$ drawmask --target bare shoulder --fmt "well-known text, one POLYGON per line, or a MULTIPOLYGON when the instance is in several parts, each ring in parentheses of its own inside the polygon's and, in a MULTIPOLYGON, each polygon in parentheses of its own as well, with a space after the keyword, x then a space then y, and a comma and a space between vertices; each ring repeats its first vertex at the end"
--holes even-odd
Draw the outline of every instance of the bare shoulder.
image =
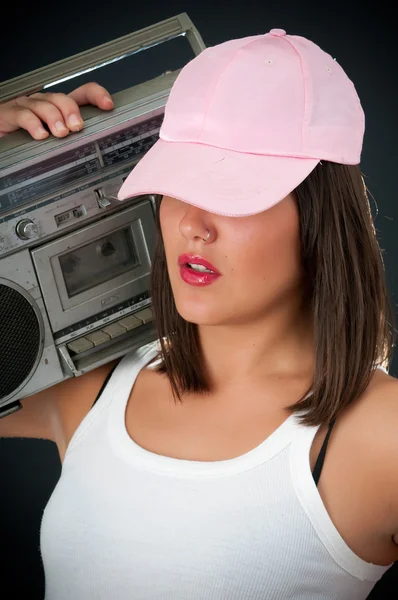
POLYGON ((380 502, 384 502, 386 511, 391 519, 391 531, 398 535, 398 388, 398 380, 379 369, 375 373, 366 391, 346 412, 343 416, 341 425, 345 432, 345 438, 349 443, 352 451, 357 457, 368 477, 373 483, 374 492, 378 497, 380 502))
POLYGON ((374 431, 374 442, 378 442, 381 449, 387 447, 392 444, 391 450, 396 449, 398 452, 398 380, 380 369, 375 372, 367 389, 360 399, 358 403, 354 403, 352 411, 356 418, 363 424, 364 432, 374 431))
MULTIPOLYGON (((318 488, 321 497, 330 517, 343 538, 351 549, 363 559, 374 564, 387 565, 398 560, 398 546, 394 542, 398 529, 398 380, 379 369, 374 372, 366 389, 356 400, 338 415, 330 440, 318 488)), ((313 449, 311 460, 314 465, 327 431, 327 425, 321 427, 315 438, 317 444, 313 449)))
POLYGON ((76 428, 89 410, 107 374, 112 367, 112 362, 79 377, 65 380, 55 385, 40 391, 21 400, 22 409, 0 418, 0 437, 10 437, 47 439, 56 443, 60 451, 64 448, 76 428))
POLYGON ((346 427, 350 432, 350 437, 362 451, 367 447, 375 463, 379 462, 380 467, 387 468, 395 462, 395 469, 398 475, 396 467, 398 463, 398 380, 378 368, 374 374, 366 390, 342 415, 342 427, 346 427))
POLYGON ((79 425, 91 408, 109 372, 117 362, 116 360, 75 378, 70 378, 21 400, 22 409, 0 419, 0 437, 9 437, 47 439, 56 443, 62 461, 71 438, 79 425))

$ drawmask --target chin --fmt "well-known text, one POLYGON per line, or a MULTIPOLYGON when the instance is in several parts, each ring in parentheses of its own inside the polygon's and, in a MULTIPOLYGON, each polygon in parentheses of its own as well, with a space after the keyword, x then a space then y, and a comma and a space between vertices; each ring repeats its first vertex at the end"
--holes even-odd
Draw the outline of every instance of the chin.
POLYGON ((179 301, 175 298, 176 307, 178 314, 186 321, 198 325, 204 326, 219 325, 223 323, 225 317, 219 307, 212 307, 207 304, 209 303, 198 303, 179 301))

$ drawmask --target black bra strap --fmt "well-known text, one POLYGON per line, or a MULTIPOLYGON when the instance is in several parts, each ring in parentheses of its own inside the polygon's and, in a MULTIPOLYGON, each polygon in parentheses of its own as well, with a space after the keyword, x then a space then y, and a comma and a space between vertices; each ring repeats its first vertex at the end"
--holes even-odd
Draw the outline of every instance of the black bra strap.
POLYGON ((103 392, 108 382, 114 371, 118 365, 120 361, 118 361, 111 370, 106 377, 96 398, 92 406, 94 406, 97 401, 103 392))
POLYGON ((313 471, 313 477, 317 487, 319 481, 324 461, 327 447, 330 435, 336 420, 334 418, 329 425, 327 434, 325 438, 319 454, 313 471))

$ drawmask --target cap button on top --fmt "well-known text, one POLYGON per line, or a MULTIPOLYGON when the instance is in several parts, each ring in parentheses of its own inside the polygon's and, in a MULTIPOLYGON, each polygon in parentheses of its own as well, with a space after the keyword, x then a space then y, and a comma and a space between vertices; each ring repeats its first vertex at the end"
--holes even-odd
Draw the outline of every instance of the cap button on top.
POLYGON ((286 31, 282 29, 275 28, 271 30, 270 29, 270 34, 274 36, 281 37, 286 35, 286 31))

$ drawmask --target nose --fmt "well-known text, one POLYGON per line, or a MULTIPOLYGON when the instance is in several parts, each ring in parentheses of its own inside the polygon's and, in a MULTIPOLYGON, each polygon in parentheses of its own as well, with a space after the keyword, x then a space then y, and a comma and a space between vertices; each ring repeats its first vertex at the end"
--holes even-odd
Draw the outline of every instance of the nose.
POLYGON ((208 242, 210 237, 210 232, 212 232, 212 241, 214 241, 213 228, 211 224, 211 215, 207 212, 199 208, 189 205, 186 210, 184 215, 180 222, 180 233, 189 241, 201 241, 208 242))

